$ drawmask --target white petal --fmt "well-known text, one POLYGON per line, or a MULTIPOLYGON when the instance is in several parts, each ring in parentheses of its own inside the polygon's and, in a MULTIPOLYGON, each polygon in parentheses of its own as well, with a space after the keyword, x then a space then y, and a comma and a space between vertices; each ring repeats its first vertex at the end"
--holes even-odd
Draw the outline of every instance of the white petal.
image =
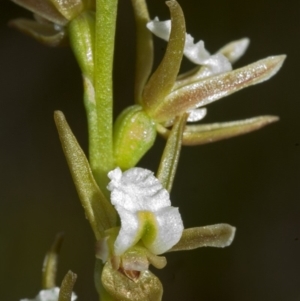
POLYGON ((233 41, 229 43, 220 49, 218 52, 219 53, 223 54, 224 56, 228 58, 228 60, 232 63, 236 62, 245 52, 247 49, 249 45, 250 41, 248 38, 244 38, 239 40, 233 41))
POLYGON ((157 255, 165 252, 173 247, 180 239, 184 228, 180 213, 179 214, 178 208, 173 207, 169 206, 160 210, 155 214, 158 226, 158 231, 157 235, 155 239, 151 244, 146 246, 152 253, 157 255))
POLYGON ((196 122, 202 119, 206 116, 207 112, 207 109, 205 108, 201 108, 199 109, 194 109, 190 111, 189 110, 189 115, 187 121, 190 122, 196 122))
POLYGON ((204 61, 208 59, 210 57, 210 53, 205 49, 204 42, 201 40, 195 44, 194 43, 194 39, 190 34, 186 34, 186 37, 184 50, 184 54, 189 60, 198 65, 202 65, 204 61))
MULTIPOLYGON (((57 287, 56 287, 49 289, 45 290, 41 290, 37 296, 33 299, 22 299, 19 301, 57 301, 59 296, 59 291, 61 290, 57 287)), ((72 292, 72 295, 71 300, 73 301, 77 299, 77 298, 76 294, 72 292)))
POLYGON ((132 168, 126 171, 120 176, 121 170, 118 168, 108 173, 108 177, 112 180, 107 187, 111 192, 111 201, 113 205, 119 205, 133 212, 144 210, 151 211, 153 212, 167 206, 171 205, 168 192, 164 189, 159 181, 150 170, 139 168, 132 168))
POLYGON ((122 207, 123 206, 115 206, 115 207, 120 217, 121 221, 121 228, 118 235, 114 245, 115 253, 118 256, 122 255, 125 251, 136 243, 140 238, 141 237, 138 237, 140 227, 138 218, 136 214, 122 207))
POLYGON ((159 21, 158 17, 154 17, 156 18, 154 20, 147 23, 147 25, 146 25, 149 30, 158 37, 166 41, 168 41, 170 36, 171 28, 171 20, 161 21, 159 21))

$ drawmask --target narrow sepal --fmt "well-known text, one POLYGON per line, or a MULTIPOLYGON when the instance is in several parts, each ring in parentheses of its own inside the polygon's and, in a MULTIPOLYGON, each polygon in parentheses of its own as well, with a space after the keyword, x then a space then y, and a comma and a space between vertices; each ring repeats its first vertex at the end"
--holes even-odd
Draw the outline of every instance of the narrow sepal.
POLYGON ((42 288, 44 289, 48 289, 56 287, 56 277, 58 261, 58 254, 59 254, 64 237, 64 233, 60 233, 58 234, 57 234, 53 243, 51 247, 47 253, 44 259, 42 271, 42 288))
POLYGON ((103 235, 103 231, 116 226, 117 222, 117 215, 115 210, 105 197, 99 188, 93 176, 87 159, 84 153, 80 147, 68 124, 67 123, 62 112, 56 111, 54 116, 59 135, 62 145, 76 188, 87 218, 89 221, 97 239, 100 239, 103 235))
POLYGON ((177 117, 171 130, 167 140, 166 144, 160 163, 157 174, 157 178, 158 178, 164 188, 171 192, 172 186, 176 171, 179 159, 180 151, 181 151, 182 139, 183 133, 187 118, 187 114, 177 117))
POLYGON ((72 46, 72 49, 76 57, 82 72, 85 77, 88 77, 89 80, 93 82, 94 78, 94 58, 95 36, 95 14, 92 12, 84 12, 76 18, 70 22, 68 27, 70 38, 70 42, 72 46))
POLYGON ((11 0, 15 3, 38 15, 39 15, 48 20, 56 24, 61 25, 66 25, 69 21, 59 13, 56 8, 50 0, 11 0))
POLYGON ((58 301, 70 301, 74 300, 73 293, 72 295, 73 288, 77 278, 77 275, 71 271, 68 271, 63 280, 60 288, 58 301))
POLYGON ((169 94, 158 111, 152 117, 158 122, 164 122, 193 108, 203 106, 215 101, 249 86, 260 83, 275 75, 282 65, 285 59, 286 55, 282 55, 278 56, 270 57, 256 62, 245 67, 215 76, 203 79, 189 84, 176 90, 169 94))
POLYGON ((185 130, 183 134, 182 145, 200 145, 214 142, 230 138, 249 133, 253 131, 258 130, 262 128, 279 120, 278 116, 261 116, 237 121, 218 123, 208 124, 190 125, 186 126, 185 130))
POLYGON ((67 20, 71 20, 75 18, 83 10, 84 6, 81 0, 50 0, 56 8, 67 20))
POLYGON ((151 32, 146 28, 146 24, 150 21, 146 0, 131 0, 132 3, 135 17, 136 29, 136 56, 135 79, 135 86, 134 90, 135 96, 135 102, 140 104, 142 92, 146 82, 151 72, 153 63, 153 40, 151 32))
POLYGON ((127 301, 143 301, 147 300, 152 301, 160 301, 162 298, 163 288, 161 283, 159 279, 153 274, 148 270, 140 272, 139 277, 134 281, 118 270, 113 269, 110 262, 107 262, 104 266, 101 279, 103 286, 109 294, 118 300, 127 301))
POLYGON ((65 31, 62 27, 60 30, 56 30, 53 24, 39 23, 35 21, 27 19, 19 18, 21 19, 15 19, 9 22, 9 26, 13 27, 26 34, 30 36, 45 45, 53 47, 59 46, 67 44, 67 40, 66 36, 67 36, 65 31))
POLYGON ((232 243, 235 234, 236 228, 231 226, 227 224, 218 224, 214 225, 186 229, 183 231, 182 236, 179 242, 171 249, 167 252, 187 250, 190 250, 202 247, 214 247, 223 248, 228 246, 232 243))
POLYGON ((156 70, 150 78, 144 89, 142 97, 142 104, 147 112, 151 117, 158 110, 165 98, 170 92, 174 84, 179 71, 183 55, 185 39, 185 22, 183 13, 179 4, 175 1, 166 1, 167 4, 170 10, 172 27, 169 40, 164 58, 156 70))

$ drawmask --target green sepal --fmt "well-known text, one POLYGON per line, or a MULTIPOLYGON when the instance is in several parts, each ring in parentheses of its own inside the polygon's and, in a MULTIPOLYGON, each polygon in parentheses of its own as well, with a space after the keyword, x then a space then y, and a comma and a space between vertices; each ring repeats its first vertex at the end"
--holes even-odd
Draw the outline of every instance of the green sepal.
POLYGON ((153 42, 152 33, 147 29, 146 25, 150 20, 147 4, 145 0, 131 0, 134 12, 135 17, 136 29, 136 55, 135 78, 135 89, 134 87, 135 102, 140 104, 142 92, 145 85, 151 72, 153 63, 153 42))
POLYGON ((55 287, 56 285, 56 279, 58 260, 58 254, 59 254, 64 237, 64 233, 61 233, 57 234, 53 243, 51 247, 47 253, 44 259, 42 271, 42 288, 45 289, 50 289, 55 287))
POLYGON ((70 22, 68 27, 70 39, 71 46, 74 53, 76 57, 82 72, 84 76, 89 78, 93 83, 94 77, 94 57, 95 35, 95 13, 86 11, 78 16, 70 22))
POLYGON ((117 226, 117 214, 114 208, 106 198, 99 188, 94 178, 87 159, 83 151, 80 147, 68 124, 67 123, 62 112, 56 111, 54 115, 55 120, 61 142, 77 191, 83 207, 84 207, 86 217, 89 221, 96 237, 96 239, 100 239, 103 235, 105 230, 117 226))
POLYGON ((109 260, 105 265, 103 269, 101 278, 103 286, 107 292, 117 300, 128 301, 160 301, 162 298, 163 288, 161 283, 159 279, 153 274, 149 270, 143 271, 139 273, 139 277, 134 281, 128 277, 120 271, 114 269, 109 260))
POLYGON ((67 45, 67 35, 65 29, 61 28, 60 30, 56 30, 54 24, 48 23, 40 23, 32 20, 20 18, 18 19, 14 19, 9 22, 9 26, 13 27, 35 39, 39 42, 48 46, 54 47, 58 46, 67 45))
POLYGON ((135 105, 124 110, 119 116, 116 121, 114 129, 114 155, 115 165, 124 170, 128 169, 136 165, 138 162, 153 145, 156 137, 156 129, 155 122, 143 111, 141 106, 135 105))
POLYGON ((172 187, 173 182, 177 168, 180 153, 181 149, 183 132, 185 127, 186 121, 188 115, 184 114, 183 116, 177 117, 167 139, 167 141, 160 163, 157 174, 157 177, 160 181, 163 187, 170 192, 172 187))
POLYGON ((228 246, 232 243, 235 234, 236 228, 230 225, 226 224, 217 224, 208 226, 184 229, 182 236, 179 242, 168 251, 168 252, 188 250, 191 250, 202 247, 214 247, 223 248, 228 246))
POLYGON ((77 278, 77 275, 71 271, 68 271, 63 280, 60 288, 58 301, 71 301, 72 299, 72 294, 73 288, 77 278))
POLYGON ((147 113, 155 119, 157 111, 161 110, 160 108, 164 106, 164 100, 171 91, 176 80, 181 64, 185 42, 185 33, 186 35, 184 15, 181 8, 177 1, 167 1, 166 3, 170 9, 172 29, 171 30, 170 37, 164 57, 160 64, 154 73, 153 73, 145 87, 142 96, 142 104, 147 113))

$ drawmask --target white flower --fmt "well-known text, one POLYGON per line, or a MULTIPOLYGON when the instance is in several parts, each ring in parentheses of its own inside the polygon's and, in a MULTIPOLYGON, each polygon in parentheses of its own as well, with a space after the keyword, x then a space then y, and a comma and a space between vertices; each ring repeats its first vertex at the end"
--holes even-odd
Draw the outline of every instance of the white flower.
MULTIPOLYGON (((58 301, 59 293, 60 290, 59 287, 54 287, 54 288, 43 290, 40 291, 37 296, 33 299, 22 299, 19 301, 58 301)), ((71 300, 74 301, 78 298, 77 297, 75 293, 72 293, 72 295, 71 300)))
MULTIPOLYGON (((194 43, 194 38, 190 34, 186 34, 184 50, 184 54, 189 60, 198 65, 205 66, 207 69, 205 73, 205 77, 222 73, 233 70, 230 62, 223 54, 219 53, 212 55, 204 48, 204 43, 201 39, 198 43, 194 43)), ((152 33, 161 38, 167 41, 169 40, 171 29, 171 20, 161 21, 156 17, 154 20, 147 23, 147 27, 152 33)))
POLYGON ((141 168, 132 168, 122 173, 121 168, 117 168, 107 174, 111 181, 107 187, 111 192, 111 202, 115 207, 121 219, 121 228, 114 245, 115 254, 119 256, 140 240, 142 240, 145 246, 154 254, 162 254, 171 248, 180 240, 183 229, 183 223, 178 208, 172 207, 167 190, 163 188, 161 184, 151 171, 141 168))

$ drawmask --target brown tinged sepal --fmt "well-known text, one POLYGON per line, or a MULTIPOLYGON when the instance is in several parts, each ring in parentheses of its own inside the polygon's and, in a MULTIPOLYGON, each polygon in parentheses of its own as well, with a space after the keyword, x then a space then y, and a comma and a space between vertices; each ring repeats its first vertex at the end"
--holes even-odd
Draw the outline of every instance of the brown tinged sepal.
MULTIPOLYGON (((237 121, 225 122, 208 124, 188 125, 186 126, 184 131, 182 140, 182 144, 187 146, 200 145, 216 142, 222 140, 231 138, 253 132, 262 128, 279 120, 279 117, 275 116, 265 116, 255 117, 237 121)), ((171 134, 170 130, 160 125, 157 125, 157 130, 163 137, 168 138, 171 134)))

